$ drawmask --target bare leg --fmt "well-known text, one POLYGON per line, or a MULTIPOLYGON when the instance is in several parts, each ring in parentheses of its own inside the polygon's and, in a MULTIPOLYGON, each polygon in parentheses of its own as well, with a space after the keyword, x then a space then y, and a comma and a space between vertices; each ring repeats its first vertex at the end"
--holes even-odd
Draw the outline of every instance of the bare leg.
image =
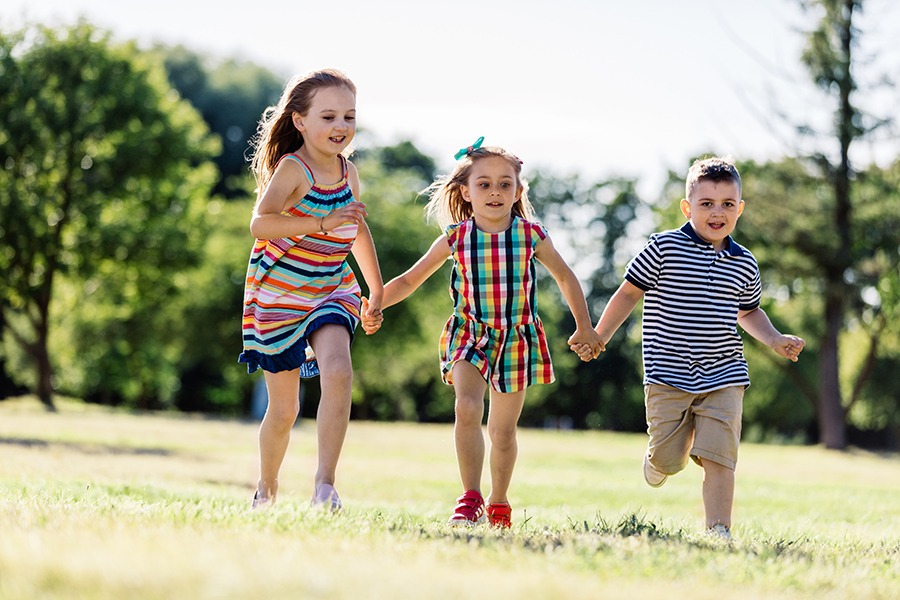
POLYGON ((707 529, 721 523, 730 528, 735 484, 735 474, 733 469, 719 464, 707 459, 701 459, 701 463, 704 470, 704 476, 702 492, 705 509, 707 529))
POLYGON ((324 483, 333 485, 335 480, 335 472, 347 431, 351 406, 352 368, 350 353, 350 335, 343 325, 327 324, 316 330, 310 337, 310 342, 315 352, 320 374, 321 397, 317 413, 318 464, 315 480, 315 486, 324 483))
POLYGON ((525 396, 525 390, 505 394, 492 390, 490 407, 488 419, 488 432, 491 442, 490 461, 491 479, 492 485, 490 494, 487 500, 487 504, 508 502, 507 495, 517 456, 517 423, 523 407, 525 396))
POLYGON ((485 445, 481 427, 484 413, 484 396, 487 385, 479 370, 470 363, 460 360, 454 364, 452 372, 456 397, 455 409, 456 415, 454 434, 457 458, 464 491, 475 490, 480 493, 485 451, 485 445))
POLYGON ((257 492, 258 499, 275 498, 278 487, 278 476, 290 439, 291 428, 296 420, 299 409, 299 375, 297 370, 287 372, 271 373, 265 371, 265 376, 268 393, 268 406, 259 430, 260 470, 257 492))

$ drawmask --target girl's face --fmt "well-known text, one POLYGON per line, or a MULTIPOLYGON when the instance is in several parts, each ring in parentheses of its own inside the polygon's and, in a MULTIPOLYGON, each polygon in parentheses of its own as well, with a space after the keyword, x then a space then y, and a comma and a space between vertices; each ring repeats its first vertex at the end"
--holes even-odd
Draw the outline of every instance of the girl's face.
POLYGON ((349 146, 355 134, 356 124, 355 94, 344 85, 321 88, 314 93, 308 113, 304 116, 294 111, 293 120, 296 129, 300 131, 304 141, 304 148, 312 155, 336 156, 349 146))
POLYGON ((506 158, 496 156, 475 159, 466 185, 461 186, 462 198, 472 205, 476 226, 483 231, 494 233, 507 229, 511 222, 512 208, 522 195, 523 187, 519 185, 515 169, 506 158))

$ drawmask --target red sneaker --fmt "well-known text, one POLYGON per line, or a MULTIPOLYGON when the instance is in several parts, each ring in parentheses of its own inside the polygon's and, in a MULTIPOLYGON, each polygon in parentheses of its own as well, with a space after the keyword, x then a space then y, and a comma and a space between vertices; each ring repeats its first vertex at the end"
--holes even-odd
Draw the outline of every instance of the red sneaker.
POLYGON ((484 501, 482 495, 477 491, 473 490, 469 490, 459 497, 454 512, 447 523, 452 526, 457 526, 461 525, 470 526, 475 526, 485 521, 484 506, 484 501))
POLYGON ((501 528, 510 528, 512 524, 511 519, 511 507, 509 503, 492 503, 487 506, 487 516, 490 526, 501 528))

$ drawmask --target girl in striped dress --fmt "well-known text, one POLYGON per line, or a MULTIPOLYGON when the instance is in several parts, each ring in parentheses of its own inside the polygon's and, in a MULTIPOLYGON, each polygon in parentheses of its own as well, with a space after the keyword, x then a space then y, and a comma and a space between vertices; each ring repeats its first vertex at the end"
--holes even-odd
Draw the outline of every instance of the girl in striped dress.
MULTIPOLYGON (((510 527, 511 511, 507 495, 517 454, 516 429, 528 385, 553 382, 554 378, 547 342, 537 311, 534 258, 553 274, 576 320, 576 330, 569 340, 570 345, 586 344, 598 352, 601 344, 592 326, 583 292, 577 279, 553 245, 544 228, 533 219, 525 181, 520 177, 521 160, 499 147, 479 147, 483 137, 471 147, 461 150, 455 158, 460 159, 452 175, 435 182, 428 190, 432 195, 427 210, 446 231, 417 263, 385 286, 382 305, 388 307, 408 297, 449 258, 454 259, 450 288, 455 310, 445 326, 440 341, 441 369, 444 382, 454 386, 456 397, 455 447, 464 490, 449 521, 450 525, 475 525, 489 519, 492 526, 510 527), (484 410, 484 394, 490 388, 488 431, 491 442, 490 460, 491 486, 486 509, 480 486, 485 450, 481 426, 484 410)), ((380 326, 380 314, 362 318, 368 330, 380 326)))
POLYGON ((350 344, 360 316, 361 290, 345 257, 352 251, 369 288, 368 317, 379 314, 383 285, 372 238, 365 222, 365 205, 359 202, 359 180, 355 167, 345 157, 355 133, 356 86, 343 74, 329 69, 297 77, 288 84, 277 106, 268 108, 261 121, 251 165, 258 183, 258 198, 249 228, 256 241, 251 254, 246 281, 243 316, 243 352, 239 358, 252 374, 258 367, 264 369, 269 401, 259 432, 260 474, 252 505, 253 509, 271 504, 277 495, 279 474, 299 408, 299 378, 320 375, 321 397, 317 414, 318 460, 312 503, 336 510, 342 505, 334 486, 335 472, 349 421, 352 375, 350 344))

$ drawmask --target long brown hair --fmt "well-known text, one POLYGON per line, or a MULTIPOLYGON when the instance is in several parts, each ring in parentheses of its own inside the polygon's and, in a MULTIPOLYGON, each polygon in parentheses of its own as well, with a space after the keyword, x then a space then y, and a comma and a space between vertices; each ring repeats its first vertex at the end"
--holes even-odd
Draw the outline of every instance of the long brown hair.
POLYGON ((253 153, 251 168, 257 183, 257 194, 259 199, 271 177, 278 162, 285 154, 296 152, 303 144, 303 139, 293 122, 293 112, 304 116, 308 114, 314 94, 322 88, 345 86, 356 96, 357 90, 352 81, 342 72, 332 69, 323 69, 292 78, 288 83, 277 105, 268 107, 264 112, 258 126, 257 132, 252 141, 253 153))
POLYGON ((515 156, 502 148, 494 146, 486 146, 472 151, 458 161, 454 171, 449 175, 439 178, 422 192, 431 196, 425 209, 428 219, 438 223, 443 230, 448 226, 472 217, 473 211, 471 203, 465 201, 462 195, 461 186, 466 186, 474 164, 477 160, 490 157, 499 157, 505 159, 513 166, 516 177, 516 185, 523 188, 522 194, 511 210, 513 214, 527 220, 533 220, 533 208, 528 198, 528 184, 521 176, 521 161, 515 156))

